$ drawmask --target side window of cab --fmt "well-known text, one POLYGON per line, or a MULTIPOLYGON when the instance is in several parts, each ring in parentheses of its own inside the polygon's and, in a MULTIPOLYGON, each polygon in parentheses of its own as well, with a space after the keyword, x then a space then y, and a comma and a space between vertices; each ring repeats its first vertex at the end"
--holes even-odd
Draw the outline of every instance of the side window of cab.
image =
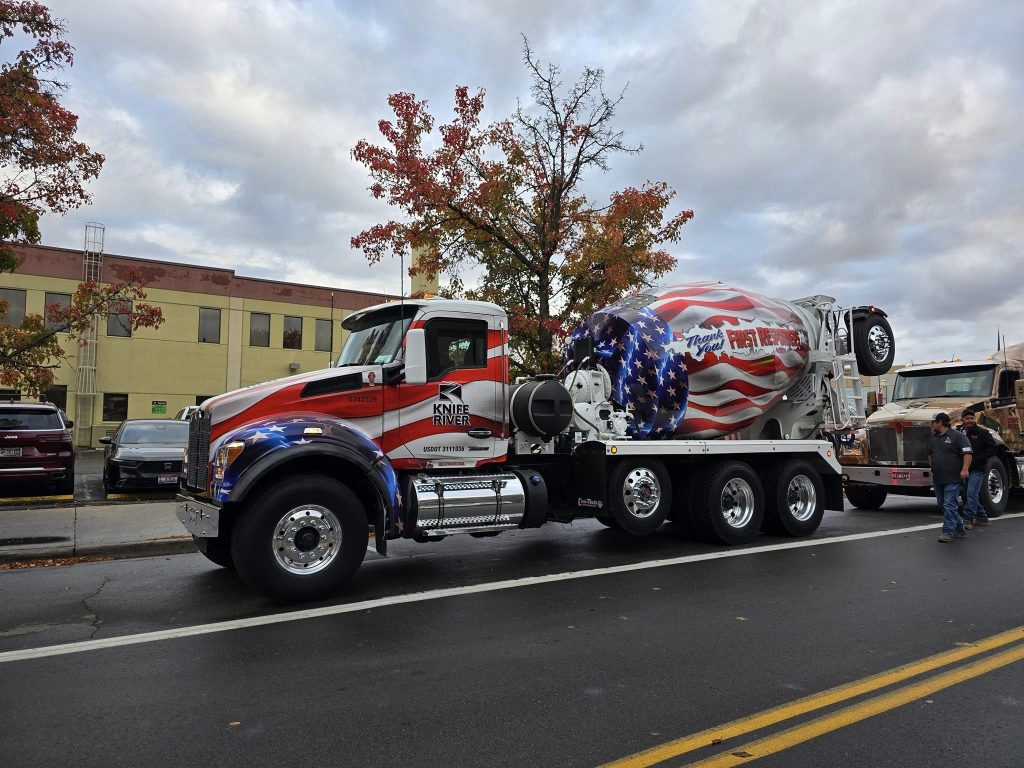
POLYGON ((487 368, 487 321, 447 318, 428 321, 425 325, 427 375, 429 380, 436 380, 455 370, 471 368, 487 368))

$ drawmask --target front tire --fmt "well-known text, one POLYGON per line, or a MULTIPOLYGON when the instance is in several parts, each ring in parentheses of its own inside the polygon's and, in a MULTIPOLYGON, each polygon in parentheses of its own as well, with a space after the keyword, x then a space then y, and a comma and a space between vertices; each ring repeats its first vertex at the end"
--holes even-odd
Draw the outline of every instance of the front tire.
POLYGON ((612 519, 620 529, 634 535, 647 535, 654 532, 664 523, 672 504, 672 490, 671 481, 663 464, 655 458, 620 462, 613 468, 609 482, 608 504, 612 519))
POLYGON ((784 462, 770 471, 765 490, 766 507, 765 512, 765 531, 773 534, 794 537, 810 536, 819 527, 824 514, 824 485, 819 473, 807 462, 798 459, 784 462))
POLYGON ((848 485, 845 489, 847 500, 855 507, 859 509, 873 511, 881 508, 887 496, 887 491, 883 486, 869 485, 848 485))
POLYGON ((997 457, 993 457, 988 460, 980 495, 980 500, 986 511, 988 517, 1000 517, 1007 508, 1009 498, 1009 487, 1006 469, 1002 462, 997 457))
POLYGON ((696 479, 692 487, 690 507, 695 531, 701 539, 731 545, 748 543, 758 535, 764 519, 764 491, 758 475, 749 465, 738 461, 724 461, 711 467, 707 473, 696 479))
POLYGON ((250 509, 239 516, 231 536, 231 557, 239 574, 246 583, 273 599, 286 602, 315 599, 331 593, 347 581, 359 567, 365 555, 368 539, 368 520, 365 509, 356 494, 339 481, 318 475, 300 475, 285 480, 260 493, 250 509))

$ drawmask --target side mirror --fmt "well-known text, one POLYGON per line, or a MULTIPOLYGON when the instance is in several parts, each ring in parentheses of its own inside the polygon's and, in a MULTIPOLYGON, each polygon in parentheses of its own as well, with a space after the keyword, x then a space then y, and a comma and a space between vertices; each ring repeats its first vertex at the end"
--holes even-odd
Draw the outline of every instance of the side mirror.
POLYGON ((67 428, 70 429, 74 426, 74 421, 70 420, 66 420, 65 423, 67 428))
POLYGON ((427 374, 425 332, 423 328, 409 329, 406 335, 405 362, 405 379, 407 384, 414 385, 421 385, 427 383, 427 374))
POLYGON ((111 436, 103 436, 99 438, 99 442, 104 445, 109 445, 113 442, 111 436))

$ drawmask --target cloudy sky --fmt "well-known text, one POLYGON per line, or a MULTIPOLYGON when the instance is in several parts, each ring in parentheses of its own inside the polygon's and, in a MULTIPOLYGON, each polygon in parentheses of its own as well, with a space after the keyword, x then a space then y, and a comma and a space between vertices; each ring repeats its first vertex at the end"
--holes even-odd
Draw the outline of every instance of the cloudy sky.
POLYGON ((604 68, 610 90, 629 84, 618 124, 645 152, 615 159, 610 173, 587 178, 587 189, 601 195, 648 179, 665 181, 678 190, 678 203, 697 214, 674 249, 681 262, 670 282, 715 279, 785 297, 829 293, 845 304, 876 303, 889 311, 898 339, 897 363, 993 351, 998 324, 1010 343, 1024 340, 1024 45, 1024 2, 974 2, 807 2, 466 0, 370 2, 334 0, 49 0, 50 8, 66 19, 77 56, 66 101, 80 116, 80 135, 107 158, 90 208, 43 221, 44 244, 81 248, 84 222, 95 219, 107 225, 107 252, 229 267, 242 274, 377 291, 397 288, 397 263, 370 268, 348 245, 352 234, 390 215, 386 206, 369 198, 365 173, 349 157, 356 140, 376 137, 376 120, 388 116, 386 94, 403 89, 429 100, 434 113, 447 120, 456 84, 487 88, 487 118, 503 118, 527 92, 528 80, 521 64, 520 33, 527 35, 539 57, 560 64, 570 81, 584 65, 604 68))

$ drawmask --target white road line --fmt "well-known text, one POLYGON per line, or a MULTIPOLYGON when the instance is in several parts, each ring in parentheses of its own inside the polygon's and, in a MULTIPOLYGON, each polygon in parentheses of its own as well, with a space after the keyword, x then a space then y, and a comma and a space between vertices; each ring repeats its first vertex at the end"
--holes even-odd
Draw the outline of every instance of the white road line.
MULTIPOLYGON (((942 527, 940 522, 903 528, 838 536, 829 538, 809 539, 743 549, 725 549, 707 553, 579 571, 567 572, 405 594, 341 605, 322 607, 192 626, 5 652, 0 653, 0 664, 195 636, 364 611, 397 605, 608 575, 802 548, 826 546, 832 544, 918 532, 942 527)), ((997 521, 1024 517, 1024 512, 1002 515, 997 521)))

